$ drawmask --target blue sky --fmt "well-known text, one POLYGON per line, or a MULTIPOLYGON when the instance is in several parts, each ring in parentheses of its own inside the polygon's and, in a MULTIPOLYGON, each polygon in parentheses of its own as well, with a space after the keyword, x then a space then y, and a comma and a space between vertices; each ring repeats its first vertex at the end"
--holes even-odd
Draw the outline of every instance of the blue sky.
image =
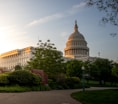
POLYGON ((118 32, 117 30, 118 28, 113 26, 109 24, 105 25, 101 24, 100 20, 103 15, 104 17, 104 13, 100 12, 94 7, 87 7, 86 4, 85 0, 0 0, 0 53, 6 52, 15 49, 19 49, 30 46, 36 46, 38 39, 44 41, 44 42, 49 39, 50 39, 52 43, 54 43, 58 50, 60 50, 63 52, 67 40, 69 36, 73 31, 74 25, 75 20, 77 20, 78 25, 78 29, 84 36, 87 42, 90 49, 90 56, 96 57, 98 56, 98 52, 100 52, 100 57, 108 58, 114 60, 118 60, 118 36, 112 38, 109 34, 113 32, 118 32))

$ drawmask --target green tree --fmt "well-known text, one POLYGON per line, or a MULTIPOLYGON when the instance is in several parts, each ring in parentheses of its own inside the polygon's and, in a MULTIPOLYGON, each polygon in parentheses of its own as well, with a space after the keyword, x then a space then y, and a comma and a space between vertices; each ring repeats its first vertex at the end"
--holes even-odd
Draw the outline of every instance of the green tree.
POLYGON ((92 65, 90 61, 85 61, 84 64, 85 69, 84 73, 85 75, 84 76, 87 81, 88 84, 90 79, 91 79, 90 68, 91 70, 91 65, 92 65))
POLYGON ((93 62, 91 69, 91 74, 95 79, 99 80, 99 81, 101 85, 103 81, 105 85, 105 82, 110 80, 111 76, 111 75, 112 61, 110 61, 107 59, 102 59, 98 58, 95 62, 93 62))
POLYGON ((66 64, 66 72, 67 76, 72 77, 80 77, 81 79, 82 75, 82 71, 81 68, 83 63, 81 62, 83 61, 74 60, 70 60, 72 61, 68 61, 66 64))
POLYGON ((118 64, 116 63, 113 64, 112 73, 111 84, 112 86, 114 82, 115 85, 117 81, 118 83, 118 64))
POLYGON ((22 67, 20 65, 16 65, 15 68, 15 70, 22 70, 22 67))
POLYGON ((112 75, 118 78, 118 64, 116 63, 115 63, 113 68, 112 69, 112 75))
POLYGON ((43 43, 40 39, 37 45, 39 46, 37 47, 36 47, 33 53, 34 57, 28 62, 28 67, 31 69, 35 68, 36 69, 41 69, 45 71, 48 75, 49 77, 53 77, 62 72, 63 70, 63 65, 62 67, 63 61, 63 59, 62 52, 61 52, 56 49, 57 48, 53 46, 55 45, 49 41, 51 40, 47 40, 47 41, 43 43))

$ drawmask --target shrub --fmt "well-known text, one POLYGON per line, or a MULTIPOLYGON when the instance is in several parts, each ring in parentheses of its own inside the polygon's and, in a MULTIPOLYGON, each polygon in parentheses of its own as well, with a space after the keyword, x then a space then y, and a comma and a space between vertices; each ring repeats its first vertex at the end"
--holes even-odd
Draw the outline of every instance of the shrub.
POLYGON ((23 86, 27 86, 28 85, 32 86, 35 85, 39 85, 41 81, 41 78, 38 76, 28 71, 22 70, 18 70, 13 72, 9 75, 9 77, 8 78, 11 84, 17 84, 23 86))
POLYGON ((15 68, 15 70, 22 70, 22 67, 20 65, 16 65, 15 68))
POLYGON ((8 85, 9 84, 8 75, 9 74, 0 74, 0 85, 8 85))
POLYGON ((62 77, 57 80, 57 81, 50 79, 48 81, 49 86, 53 89, 71 89, 80 88, 80 79, 77 77, 63 77, 62 79, 62 77))
POLYGON ((55 80, 51 79, 48 79, 48 85, 49 85, 51 89, 59 89, 57 88, 58 84, 55 80))
POLYGON ((66 84, 67 88, 72 88, 70 89, 78 88, 80 83, 80 79, 77 77, 67 77, 65 81, 65 86, 66 84))

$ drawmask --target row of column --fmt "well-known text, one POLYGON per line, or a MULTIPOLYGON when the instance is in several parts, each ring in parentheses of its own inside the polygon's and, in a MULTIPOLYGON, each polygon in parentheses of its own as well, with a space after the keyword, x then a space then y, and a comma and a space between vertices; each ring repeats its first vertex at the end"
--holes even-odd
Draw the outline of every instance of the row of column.
POLYGON ((69 50, 65 50, 65 55, 75 55, 79 54, 84 55, 88 55, 88 50, 84 49, 79 50, 77 49, 71 49, 69 50))
POLYGON ((68 41, 66 47, 67 45, 67 47, 72 45, 75 46, 86 46, 87 45, 85 41, 81 40, 83 41, 79 42, 81 41, 77 42, 79 41, 75 41, 71 42, 73 41, 68 41))
POLYGON ((10 56, 5 58, 1 58, 0 61, 0 67, 7 67, 5 68, 11 69, 15 67, 16 65, 20 63, 22 67, 23 66, 28 62, 26 61, 29 61, 32 56, 31 52, 28 53, 24 54, 26 55, 19 54, 10 56))

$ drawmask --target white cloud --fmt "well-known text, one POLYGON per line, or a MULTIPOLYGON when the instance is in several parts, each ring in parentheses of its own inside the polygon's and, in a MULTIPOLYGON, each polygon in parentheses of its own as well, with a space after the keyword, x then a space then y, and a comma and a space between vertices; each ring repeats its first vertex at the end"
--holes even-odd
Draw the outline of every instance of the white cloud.
POLYGON ((67 12, 71 15, 72 15, 78 12, 78 11, 86 6, 87 2, 82 2, 80 3, 72 6, 72 8, 67 12))
POLYGON ((27 24, 26 27, 30 27, 42 24, 49 22, 54 20, 59 19, 64 17, 73 15, 78 12, 80 8, 82 8, 86 6, 86 2, 81 2, 81 3, 74 5, 67 11, 63 11, 62 13, 58 13, 47 16, 40 18, 36 20, 34 20, 27 24))
POLYGON ((36 25, 38 25, 49 22, 50 21, 64 17, 64 15, 60 13, 56 14, 55 14, 41 18, 37 20, 35 20, 31 22, 26 26, 30 27, 36 25))
POLYGON ((72 8, 75 9, 82 8, 86 6, 87 2, 81 2, 81 3, 73 6, 72 8))

